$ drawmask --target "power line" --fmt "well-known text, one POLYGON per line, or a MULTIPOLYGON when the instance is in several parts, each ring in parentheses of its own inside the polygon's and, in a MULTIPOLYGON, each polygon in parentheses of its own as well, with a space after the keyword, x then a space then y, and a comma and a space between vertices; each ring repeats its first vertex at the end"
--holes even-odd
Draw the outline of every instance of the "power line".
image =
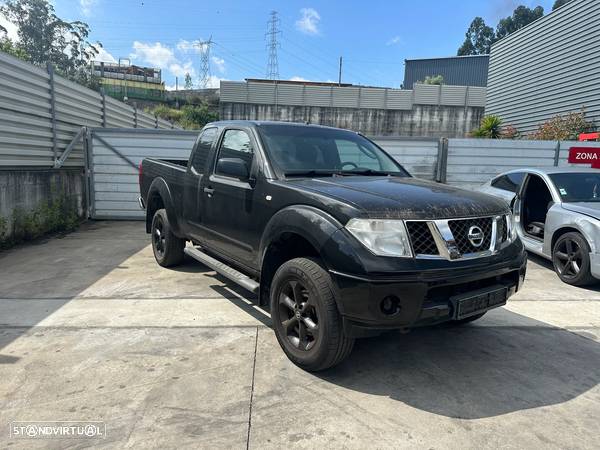
POLYGON ((210 68, 210 47, 212 43, 212 36, 206 41, 201 41, 197 43, 200 47, 200 61, 201 65, 200 70, 200 88, 207 88, 211 77, 210 68))
POLYGON ((279 29, 280 20, 277 15, 277 11, 271 11, 271 17, 268 23, 268 30, 266 34, 268 41, 267 48, 268 46, 269 53, 266 78, 274 80, 279 79, 279 68, 277 50, 278 46, 277 37, 281 32, 279 29))

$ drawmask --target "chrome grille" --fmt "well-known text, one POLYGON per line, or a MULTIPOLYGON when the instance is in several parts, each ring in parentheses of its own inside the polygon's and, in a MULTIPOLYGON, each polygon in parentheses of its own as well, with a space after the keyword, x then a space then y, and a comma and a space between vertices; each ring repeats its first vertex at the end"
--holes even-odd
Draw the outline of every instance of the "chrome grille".
POLYGON ((439 255, 438 249, 430 230, 427 222, 413 222, 409 221, 406 224, 415 256, 416 255, 439 255))
POLYGON ((477 253, 489 249, 491 244, 492 232, 492 224, 494 219, 491 216, 486 218, 478 218, 455 220, 449 220, 448 225, 454 237, 458 249, 461 254, 477 253), (469 238, 469 232, 473 227, 478 227, 483 233, 483 240, 481 244, 477 246, 472 243, 469 238))

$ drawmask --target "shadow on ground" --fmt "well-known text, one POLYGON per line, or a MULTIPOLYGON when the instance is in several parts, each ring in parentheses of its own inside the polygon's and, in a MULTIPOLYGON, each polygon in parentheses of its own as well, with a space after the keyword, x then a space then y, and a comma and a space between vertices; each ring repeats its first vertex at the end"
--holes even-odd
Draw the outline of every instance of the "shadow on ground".
POLYGON ((503 309, 495 312, 502 324, 468 325, 461 327, 442 326, 415 330, 405 335, 394 333, 357 341, 353 353, 342 365, 317 375, 327 381, 345 388, 371 394, 386 396, 425 411, 454 418, 477 419, 566 402, 595 387, 599 383, 600 346, 596 342, 503 309))

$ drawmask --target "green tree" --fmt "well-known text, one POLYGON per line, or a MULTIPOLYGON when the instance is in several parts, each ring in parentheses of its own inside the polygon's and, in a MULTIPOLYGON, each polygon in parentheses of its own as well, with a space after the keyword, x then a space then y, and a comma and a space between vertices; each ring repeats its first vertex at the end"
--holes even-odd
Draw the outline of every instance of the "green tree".
POLYGON ((442 75, 437 75, 435 76, 426 76, 423 82, 423 84, 434 85, 443 85, 444 83, 444 79, 442 75))
POLYGON ((193 89, 193 85, 192 78, 190 74, 191 73, 186 73, 185 76, 185 84, 184 86, 186 90, 190 90, 193 89))
POLYGON ((495 40, 498 40, 524 27, 534 21, 540 18, 544 15, 544 7, 538 6, 533 9, 521 5, 514 10, 512 15, 500 20, 496 28, 495 36, 495 40))
POLYGON ((572 0, 556 0, 552 8, 553 11, 563 6, 571 1, 572 0))
POLYGON ((465 40, 464 42, 457 52, 458 56, 476 55, 489 53, 492 43, 494 42, 495 36, 493 28, 487 26, 483 18, 477 16, 470 25, 465 36, 465 40))
POLYGON ((60 18, 55 14, 54 7, 46 0, 7 0, 0 8, 0 13, 8 20, 17 26, 19 41, 14 45, 28 56, 27 60, 35 65, 44 66, 50 62, 59 74, 82 84, 93 87, 96 83, 89 70, 90 63, 99 52, 100 43, 92 43, 88 40, 90 29, 86 23, 80 21, 68 22, 60 18))

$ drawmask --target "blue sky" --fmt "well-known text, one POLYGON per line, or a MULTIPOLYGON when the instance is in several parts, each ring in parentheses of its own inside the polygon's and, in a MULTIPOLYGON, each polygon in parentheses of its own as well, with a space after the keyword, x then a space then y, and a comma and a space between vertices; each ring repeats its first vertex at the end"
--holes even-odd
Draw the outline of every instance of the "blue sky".
POLYGON ((71 20, 79 19, 88 22, 92 29, 92 38, 104 43, 104 59, 130 58, 134 64, 162 67, 165 84, 173 87, 176 75, 182 84, 185 72, 190 72, 197 83, 200 69, 200 56, 195 41, 211 37, 215 43, 211 48, 211 63, 212 83, 217 85, 219 79, 240 80, 265 76, 268 57, 265 36, 270 10, 278 11, 281 22, 280 46, 278 50, 280 79, 300 78, 317 81, 337 80, 338 57, 344 57, 343 81, 356 84, 398 87, 403 79, 404 59, 454 55, 471 20, 480 14, 488 24, 495 25, 499 18, 509 15, 518 4, 542 5, 548 14, 553 0, 525 1, 500 0, 424 1, 380 1, 376 0, 316 1, 224 0, 216 2, 148 0, 54 0, 54 5, 59 16, 71 20))

